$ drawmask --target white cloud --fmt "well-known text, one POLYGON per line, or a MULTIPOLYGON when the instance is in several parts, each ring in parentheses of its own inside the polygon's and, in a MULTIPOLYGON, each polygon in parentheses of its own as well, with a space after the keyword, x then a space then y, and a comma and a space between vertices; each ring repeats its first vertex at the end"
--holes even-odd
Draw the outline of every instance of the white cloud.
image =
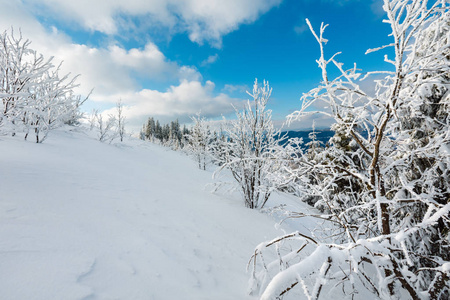
POLYGON ((372 11, 376 17, 380 18, 386 15, 386 13, 383 8, 383 3, 380 1, 372 0, 372 2, 370 6, 372 11))
POLYGON ((117 34, 125 21, 131 22, 132 18, 144 20, 140 25, 147 24, 152 26, 156 24, 161 25, 173 31, 187 32, 191 41, 201 44, 206 41, 220 48, 222 36, 236 29, 242 24, 254 21, 262 14, 279 4, 282 0, 156 0, 149 1, 135 0, 98 0, 94 1, 88 0, 24 0, 24 2, 32 8, 35 13, 43 16, 50 15, 66 22, 70 21, 88 30, 102 32, 106 34, 117 34))
POLYGON ((235 92, 239 92, 243 94, 244 95, 246 95, 246 92, 251 90, 248 85, 239 85, 225 84, 224 88, 223 89, 224 92, 234 93, 235 92))
POLYGON ((299 25, 294 27, 294 31, 299 35, 300 35, 308 30, 308 26, 305 24, 301 24, 303 25, 299 25))
MULTIPOLYGON (((118 99, 122 99, 130 128, 136 132, 147 117, 152 116, 171 119, 178 117, 187 121, 187 116, 193 115, 200 111, 207 117, 214 117, 234 112, 231 103, 239 107, 240 100, 215 90, 214 82, 208 81, 202 84, 202 76, 194 66, 181 65, 168 59, 154 43, 148 41, 143 49, 125 49, 113 40, 103 48, 74 43, 70 36, 54 27, 49 30, 39 22, 35 15, 31 14, 28 5, 33 3, 35 11, 59 13, 62 19, 68 15, 71 20, 89 28, 106 32, 116 31, 118 25, 114 17, 118 13, 120 5, 131 4, 126 10, 144 14, 150 11, 139 5, 153 5, 152 12, 162 11, 161 17, 167 26, 176 26, 177 18, 171 25, 174 10, 182 10, 191 22, 184 21, 183 26, 189 26, 202 16, 207 19, 197 30, 201 33, 207 23, 215 28, 210 35, 218 39, 225 31, 244 20, 250 20, 250 16, 255 16, 264 9, 271 7, 267 4, 260 6, 258 1, 253 4, 240 4, 236 7, 245 6, 245 10, 255 10, 250 14, 239 12, 233 17, 230 12, 224 11, 229 17, 223 16, 214 23, 215 16, 218 12, 209 12, 192 8, 196 1, 176 2, 175 8, 169 9, 168 1, 118 1, 111 5, 112 1, 80 1, 76 2, 49 0, 41 2, 51 7, 42 8, 37 0, 12 0, 8 1, 0 1, 0 28, 21 28, 24 37, 32 40, 31 48, 35 49, 46 57, 55 56, 54 63, 63 62, 62 73, 82 74, 78 81, 80 87, 76 92, 85 95, 94 87, 89 106, 94 107, 96 102, 103 107, 111 107, 118 99), (142 81, 150 79, 173 84, 166 91, 159 91, 153 88, 142 87, 136 76, 142 81), (88 22, 91 17, 97 21, 88 22), (163 19, 164 12, 168 19, 163 19), (191 9, 183 8, 188 5, 191 9), (172 83, 179 80, 179 84, 172 83)), ((209 39, 208 35, 199 34, 197 41, 209 39)), ((206 60, 212 63, 219 57, 214 55, 206 60)), ((199 6, 205 5, 205 1, 199 1, 199 6)), ((223 4, 226 8, 230 4, 223 4)))
POLYGON ((317 113, 315 114, 307 115, 298 120, 295 120, 289 123, 285 120, 278 120, 274 121, 274 125, 278 128, 282 128, 283 131, 311 130, 313 122, 315 123, 315 129, 329 129, 332 124, 334 123, 334 119, 324 114, 317 113))
POLYGON ((161 81, 168 80, 200 80, 201 76, 195 68, 190 66, 181 66, 174 62, 168 60, 155 44, 149 41, 143 49, 124 49, 113 42, 105 48, 99 48, 73 43, 70 37, 53 27, 50 32, 30 13, 28 8, 20 0, 0 1, 0 28, 8 29, 12 27, 17 31, 20 27, 24 37, 32 40, 31 47, 46 57, 55 56, 54 64, 58 64, 63 61, 62 69, 63 73, 81 74, 78 82, 81 88, 77 92, 86 95, 91 89, 95 88, 93 99, 96 99, 95 95, 107 96, 116 94, 124 90, 134 90, 140 87, 132 75, 138 75, 143 78, 161 81))
POLYGON ((214 55, 212 55, 208 57, 208 58, 201 62, 200 66, 205 66, 215 63, 219 57, 217 53, 214 55))
POLYGON ((115 45, 109 47, 108 51, 111 58, 117 65, 121 65, 132 69, 135 71, 145 74, 158 74, 158 76, 163 73, 167 72, 175 74, 177 72, 178 66, 174 63, 168 62, 164 55, 155 44, 149 42, 143 50, 134 48, 127 51, 127 50, 119 46, 115 45))
POLYGON ((79 79, 82 88, 80 92, 86 94, 91 88, 95 87, 95 94, 108 95, 112 95, 124 90, 134 90, 140 88, 133 76, 137 75, 148 80, 164 81, 167 80, 200 80, 201 76, 195 68, 188 66, 181 66, 174 62, 169 61, 159 49, 152 43, 148 43, 144 49, 133 49, 127 50, 117 45, 113 45, 107 48, 94 48, 77 44, 65 43, 49 49, 45 46, 41 47, 45 53, 50 53, 55 56, 57 61, 64 61, 63 66, 63 71, 82 75, 79 79))
POLYGON ((191 66, 181 66, 178 70, 178 78, 182 79, 195 81, 199 81, 202 79, 202 75, 198 72, 196 68, 191 66))
MULTIPOLYGON (((140 91, 116 94, 114 98, 121 99, 125 105, 124 112, 128 120, 128 125, 135 131, 139 130, 147 118, 151 116, 161 120, 173 120, 176 118, 186 121, 192 116, 199 112, 206 117, 213 117, 230 114, 234 111, 232 104, 239 107, 242 100, 229 97, 228 95, 221 93, 214 95, 215 85, 212 81, 208 81, 203 85, 198 81, 193 81, 183 80, 178 86, 172 86, 164 92, 161 92, 156 90, 144 89, 140 91)), ((114 113, 114 107, 110 110, 104 112, 107 113, 114 113)))

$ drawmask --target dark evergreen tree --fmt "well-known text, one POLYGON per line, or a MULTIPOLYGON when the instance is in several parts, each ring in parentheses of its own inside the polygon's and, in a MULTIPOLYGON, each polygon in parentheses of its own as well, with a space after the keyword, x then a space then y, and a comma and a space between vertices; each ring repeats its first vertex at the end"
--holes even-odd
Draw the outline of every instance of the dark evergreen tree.
POLYGON ((161 124, 159 120, 155 120, 153 117, 149 117, 147 121, 143 126, 142 132, 140 134, 141 139, 156 142, 166 146, 169 146, 176 150, 183 148, 186 141, 186 137, 190 132, 184 124, 182 130, 178 119, 167 124, 161 124))

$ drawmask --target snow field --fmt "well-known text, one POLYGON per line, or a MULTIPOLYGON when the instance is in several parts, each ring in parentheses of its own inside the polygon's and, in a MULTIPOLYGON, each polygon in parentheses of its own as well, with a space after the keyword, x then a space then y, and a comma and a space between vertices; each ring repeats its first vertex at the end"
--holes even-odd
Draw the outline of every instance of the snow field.
POLYGON ((95 140, 91 133, 72 128, 53 131, 44 144, 25 142, 20 138, 0 137, 0 182, 0 299, 238 299, 250 299, 246 294, 248 277, 246 266, 256 244, 283 234, 283 225, 278 227, 272 217, 244 207, 240 197, 212 194, 205 189, 205 185, 211 182, 211 173, 197 169, 194 161, 179 153, 145 142, 130 140, 122 144, 106 145, 95 140))

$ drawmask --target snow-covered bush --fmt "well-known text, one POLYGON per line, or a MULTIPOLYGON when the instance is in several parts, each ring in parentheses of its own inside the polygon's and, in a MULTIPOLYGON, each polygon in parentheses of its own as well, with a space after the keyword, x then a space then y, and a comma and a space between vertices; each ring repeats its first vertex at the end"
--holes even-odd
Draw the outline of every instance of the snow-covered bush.
POLYGON ((94 115, 91 120, 91 129, 95 128, 98 132, 97 137, 100 142, 108 142, 110 143, 119 136, 119 130, 117 126, 117 118, 113 115, 109 114, 105 120, 101 113, 94 111, 94 115))
POLYGON ((189 133, 185 137, 187 140, 187 144, 184 151, 193 157, 198 164, 199 169, 206 170, 206 165, 209 163, 211 155, 211 151, 210 147, 212 135, 211 131, 207 123, 205 118, 200 116, 200 114, 198 114, 191 118, 194 124, 192 128, 189 133))
POLYGON ((450 5, 448 1, 396 0, 384 0, 383 7, 392 30, 392 43, 367 52, 379 51, 385 48, 393 49, 394 57, 385 56, 385 61, 392 64, 393 70, 362 74, 355 68, 345 70, 342 63, 336 62, 336 55, 325 60, 323 34, 326 27, 322 24, 319 34, 308 24, 320 47, 321 56, 318 61, 323 77, 322 84, 302 97, 302 108, 289 117, 293 120, 314 113, 307 109, 317 102, 326 103, 330 110, 326 113, 336 121, 332 128, 337 132, 329 146, 320 153, 322 160, 310 163, 301 156, 295 169, 285 173, 303 185, 303 189, 320 198, 320 203, 328 208, 328 214, 319 216, 329 222, 334 241, 325 242, 299 233, 294 233, 260 245, 256 250, 250 265, 252 272, 252 293, 261 293, 261 299, 277 299, 293 292, 304 294, 309 299, 316 299, 323 293, 350 299, 363 298, 368 290, 373 297, 383 299, 449 299, 450 259, 449 249, 450 245, 450 121, 449 117, 450 51, 450 5), (357 82, 373 74, 384 74, 384 78, 376 81, 375 93, 366 92, 357 82), (331 81, 328 77, 328 65, 334 65, 342 75, 331 81), (271 259, 270 248, 276 255, 271 259))
POLYGON ((214 158, 217 163, 221 165, 220 171, 224 169, 230 170, 233 177, 238 184, 238 188, 242 193, 246 207, 252 208, 262 208, 269 198, 272 191, 276 188, 273 183, 268 177, 277 168, 279 163, 274 154, 283 140, 280 136, 280 132, 274 128, 271 118, 271 110, 267 110, 267 104, 272 91, 267 82, 264 82, 260 87, 256 79, 253 88, 253 93, 248 93, 254 100, 248 101, 244 111, 236 111, 237 120, 230 120, 224 130, 224 139, 214 154, 214 158))
POLYGON ((12 29, 10 34, 7 30, 0 35, 0 96, 1 100, 0 127, 0 132, 15 135, 19 133, 25 133, 25 140, 32 131, 38 143, 44 141, 49 131, 64 124, 75 124, 81 116, 78 108, 86 99, 82 100, 79 96, 74 95, 73 89, 77 86, 75 77, 71 78, 67 75, 63 76, 58 75, 60 68, 52 65, 52 58, 47 60, 40 54, 30 48, 30 41, 22 38, 21 33, 17 38, 12 29))
POLYGON ((123 112, 123 105, 121 100, 120 100, 116 103, 117 119, 117 128, 118 136, 120 137, 120 141, 123 142, 124 137, 126 133, 125 127, 126 119, 123 112))

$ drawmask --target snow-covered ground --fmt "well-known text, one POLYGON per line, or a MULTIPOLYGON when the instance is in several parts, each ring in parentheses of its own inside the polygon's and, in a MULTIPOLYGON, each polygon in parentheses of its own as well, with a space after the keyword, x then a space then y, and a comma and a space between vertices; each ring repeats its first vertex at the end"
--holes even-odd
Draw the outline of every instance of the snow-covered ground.
MULTIPOLYGON (((131 140, 110 145, 97 142, 91 133, 72 128, 53 131, 43 145, 24 141, 20 138, 0 137, 0 299, 218 299, 248 299, 246 265, 256 245, 291 230, 292 222, 277 226, 275 217, 244 208, 241 199, 236 195, 212 194, 204 187, 212 181, 210 172, 197 169, 194 162, 184 155, 146 142, 131 140)), ((292 197, 275 194, 268 206, 286 202, 297 206, 292 197)))

